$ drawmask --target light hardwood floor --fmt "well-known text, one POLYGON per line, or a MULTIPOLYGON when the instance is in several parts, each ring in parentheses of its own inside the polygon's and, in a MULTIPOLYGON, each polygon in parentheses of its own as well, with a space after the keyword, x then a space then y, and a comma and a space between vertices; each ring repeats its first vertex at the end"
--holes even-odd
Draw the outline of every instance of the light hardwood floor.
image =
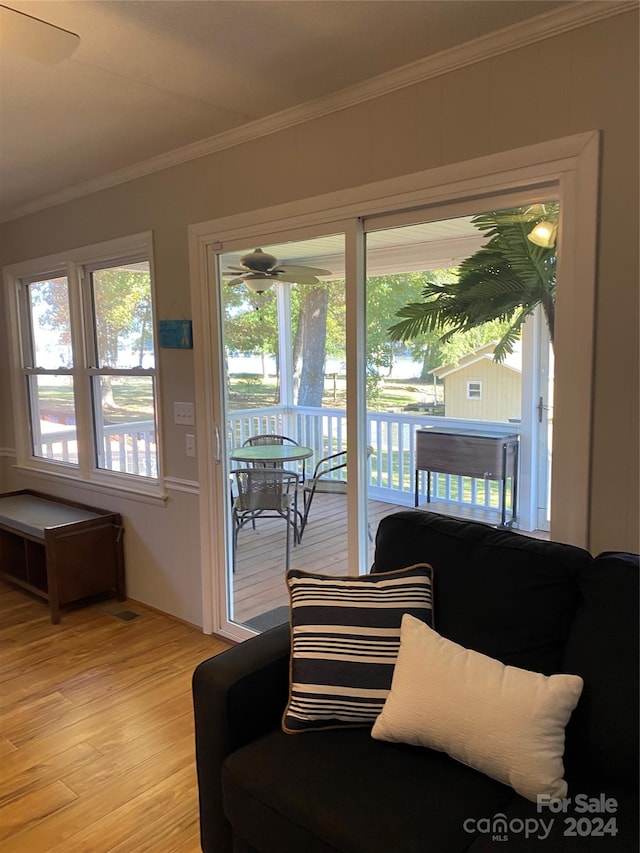
POLYGON ((60 625, 51 625, 46 604, 10 586, 0 582, 0 851, 6 853, 195 853, 200 850, 190 678, 197 663, 227 648, 225 642, 133 602, 106 602, 64 612, 60 625), (132 621, 122 621, 113 614, 124 610, 140 615, 132 621))

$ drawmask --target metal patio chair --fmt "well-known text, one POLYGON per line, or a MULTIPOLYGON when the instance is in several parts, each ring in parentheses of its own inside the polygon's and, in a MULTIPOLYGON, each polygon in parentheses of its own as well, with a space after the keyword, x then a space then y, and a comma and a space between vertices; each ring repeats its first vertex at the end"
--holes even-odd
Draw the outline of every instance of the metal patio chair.
POLYGON ((290 535, 292 529, 294 545, 299 542, 297 498, 298 476, 294 472, 269 467, 238 468, 230 473, 235 481, 235 495, 232 507, 233 531, 233 564, 235 568, 238 533, 249 522, 255 527, 256 518, 283 518, 286 522, 286 569, 289 569, 290 553, 290 535))
MULTIPOLYGON (((313 499, 316 493, 347 495, 347 479, 334 477, 335 473, 347 468, 347 451, 343 450, 329 455, 323 458, 316 464, 313 475, 303 485, 303 506, 299 534, 300 541, 307 523, 313 499)), ((367 461, 373 453, 373 447, 367 445, 367 461)), ((368 526, 368 539, 372 542, 372 534, 368 526)))

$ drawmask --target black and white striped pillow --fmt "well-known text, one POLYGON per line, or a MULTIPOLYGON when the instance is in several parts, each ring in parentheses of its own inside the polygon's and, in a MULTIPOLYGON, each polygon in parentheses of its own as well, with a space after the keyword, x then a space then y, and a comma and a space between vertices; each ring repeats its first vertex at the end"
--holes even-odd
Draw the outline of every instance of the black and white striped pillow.
POLYGON ((337 727, 371 725, 381 711, 390 689, 395 662, 398 654, 402 616, 408 613, 433 627, 432 610, 432 568, 426 564, 418 564, 401 570, 354 577, 326 576, 292 568, 286 575, 290 594, 292 635, 289 700, 283 718, 283 730, 288 733, 337 727))

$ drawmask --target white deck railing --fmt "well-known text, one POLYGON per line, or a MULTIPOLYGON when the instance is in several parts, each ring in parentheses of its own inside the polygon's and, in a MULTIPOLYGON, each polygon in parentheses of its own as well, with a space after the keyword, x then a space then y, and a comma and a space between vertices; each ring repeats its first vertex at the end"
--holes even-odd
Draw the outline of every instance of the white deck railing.
MULTIPOLYGON (((512 424, 452 419, 411 413, 368 412, 367 417, 367 443, 374 449, 368 463, 368 498, 400 505, 413 506, 415 482, 415 433, 418 428, 445 425, 449 428, 487 430, 507 435, 517 431, 512 424)), ((345 449, 347 438, 347 422, 345 409, 298 407, 290 409, 274 406, 229 412, 227 423, 227 440, 229 449, 239 447, 250 436, 261 433, 283 433, 314 450, 314 457, 307 465, 307 472, 322 456, 345 449)), ((157 477, 157 451, 153 421, 104 426, 99 468, 151 477, 157 477)), ((500 491, 495 482, 489 483, 483 479, 433 473, 431 485, 432 497, 475 508, 500 509, 500 491)), ((78 460, 75 428, 69 427, 58 431, 43 433, 40 438, 40 453, 43 457, 76 464, 78 460)), ((419 493, 424 496, 426 489, 426 472, 419 474, 419 493)))
MULTIPOLYGON (((98 451, 98 468, 106 470, 153 478, 158 477, 157 464, 157 448, 154 421, 140 421, 102 427, 98 451)), ((48 421, 45 430, 41 431, 35 454, 44 458, 71 464, 78 464, 78 450, 75 426, 69 426, 56 430, 51 430, 48 421)))
MULTIPOLYGON (((368 498, 400 505, 413 506, 415 490, 415 433, 418 428, 432 426, 445 426, 455 429, 489 430, 494 433, 512 434, 517 431, 513 424, 455 419, 419 414, 404 413, 367 412, 367 443, 374 449, 368 464, 368 498)), ((238 447, 250 436, 261 432, 284 434, 313 449, 315 462, 329 453, 343 450, 346 446, 346 413, 344 409, 296 407, 288 410, 278 406, 255 409, 237 410, 228 414, 228 435, 229 447, 238 447)), ((477 508, 498 510, 500 506, 500 490, 495 482, 488 482, 483 479, 434 473, 431 482, 432 497, 477 508)), ((421 495, 426 494, 426 471, 419 474, 419 490, 421 495)))

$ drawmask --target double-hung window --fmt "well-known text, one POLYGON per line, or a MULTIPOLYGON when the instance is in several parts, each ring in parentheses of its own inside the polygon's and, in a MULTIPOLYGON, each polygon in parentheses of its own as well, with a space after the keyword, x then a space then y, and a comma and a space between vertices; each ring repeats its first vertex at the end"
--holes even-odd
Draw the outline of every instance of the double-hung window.
POLYGON ((467 380, 467 400, 478 400, 482 399, 482 382, 478 380, 467 380))
POLYGON ((19 358, 17 389, 18 409, 15 425, 23 440, 18 442, 18 462, 109 485, 137 488, 144 483, 153 490, 159 481, 159 462, 157 416, 157 385, 150 246, 149 239, 116 241, 72 252, 64 260, 33 273, 39 262, 30 262, 29 275, 14 274, 18 334, 15 349, 19 358), (24 425, 28 432, 28 443, 24 439, 24 425))

